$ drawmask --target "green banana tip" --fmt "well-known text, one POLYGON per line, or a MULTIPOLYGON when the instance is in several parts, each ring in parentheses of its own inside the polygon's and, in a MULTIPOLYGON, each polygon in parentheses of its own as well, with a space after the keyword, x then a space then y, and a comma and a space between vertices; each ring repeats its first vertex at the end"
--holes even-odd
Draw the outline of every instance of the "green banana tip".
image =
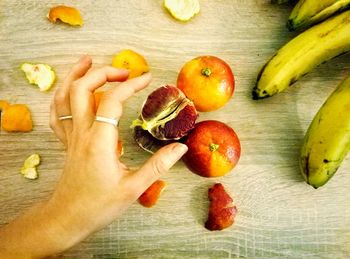
POLYGON ((257 86, 255 86, 252 91, 252 99, 254 100, 258 100, 267 98, 271 96, 272 95, 267 94, 264 90, 263 93, 265 95, 262 95, 258 92, 260 92, 257 86))
POLYGON ((253 100, 257 100, 260 99, 259 95, 256 90, 258 89, 255 87, 252 92, 252 98, 253 100))
POLYGON ((296 29, 295 24, 293 19, 288 19, 287 23, 286 24, 287 29, 290 31, 295 31, 296 29))

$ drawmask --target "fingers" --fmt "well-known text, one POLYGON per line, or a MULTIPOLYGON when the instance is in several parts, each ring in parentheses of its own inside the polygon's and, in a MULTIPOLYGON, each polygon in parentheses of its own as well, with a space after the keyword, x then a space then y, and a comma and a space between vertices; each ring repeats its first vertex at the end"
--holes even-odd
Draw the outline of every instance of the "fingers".
POLYGON ((50 126, 51 128, 54 132, 59 140, 66 146, 67 146, 67 139, 65 131, 62 123, 59 123, 56 112, 56 106, 52 100, 52 102, 50 106, 50 126))
POLYGON ((121 104, 137 92, 143 89, 151 82, 152 76, 149 72, 139 77, 134 78, 122 83, 114 88, 106 92, 102 99, 96 114, 100 116, 111 118, 119 118, 121 115, 121 104))
POLYGON ((74 118, 74 125, 77 125, 79 127, 90 127, 93 121, 94 117, 93 104, 94 106, 93 93, 97 88, 103 86, 107 82, 111 82, 122 81, 126 80, 129 74, 128 70, 122 69, 118 69, 108 66, 102 68, 94 70, 83 77, 75 81, 70 89, 70 102, 72 114, 74 118))
POLYGON ((72 68, 65 79, 63 83, 63 84, 62 88, 66 88, 68 89, 72 82, 73 82, 84 76, 88 71, 91 67, 92 63, 92 61, 91 57, 87 55, 83 55, 78 61, 72 68))
MULTIPOLYGON (((145 88, 151 82, 152 76, 149 72, 139 77, 134 78, 120 84, 114 88, 105 92, 102 98, 97 111, 96 115, 108 118, 117 119, 121 118, 122 112, 122 103, 132 96, 137 92, 145 88)), ((93 125, 98 133, 99 134, 103 134, 104 136, 113 137, 116 131, 112 126, 107 124, 95 121, 93 125)))
POLYGON ((174 143, 166 146, 162 148, 157 152, 142 166, 140 170, 135 173, 130 175, 128 181, 127 186, 133 186, 132 190, 135 190, 140 193, 136 193, 137 197, 149 187, 152 183, 158 179, 164 174, 186 153, 188 149, 186 145, 179 143, 174 143))
MULTIPOLYGON (((91 67, 92 61, 90 57, 84 54, 79 60, 72 68, 62 84, 62 87, 57 90, 54 97, 54 102, 56 117, 71 115, 70 100, 69 91, 70 87, 74 81, 83 76, 84 76, 91 67)), ((57 121, 57 117, 55 124, 61 125, 66 135, 70 134, 72 130, 72 120, 57 121)), ((61 129, 61 126, 57 126, 60 127, 61 129)))

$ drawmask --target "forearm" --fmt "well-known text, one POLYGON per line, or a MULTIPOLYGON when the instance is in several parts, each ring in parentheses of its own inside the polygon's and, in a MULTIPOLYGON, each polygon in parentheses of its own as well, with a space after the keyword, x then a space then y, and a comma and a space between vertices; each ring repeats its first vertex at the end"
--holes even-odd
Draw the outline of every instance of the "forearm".
MULTIPOLYGON (((37 204, 13 221, 0 229, 0 258, 39 258, 59 253, 73 245, 82 239, 80 229, 69 228, 68 225, 74 225, 75 217, 70 215, 69 212, 65 213, 62 209, 56 208, 48 201, 37 204)), ((79 224, 75 224, 77 228, 79 224)))

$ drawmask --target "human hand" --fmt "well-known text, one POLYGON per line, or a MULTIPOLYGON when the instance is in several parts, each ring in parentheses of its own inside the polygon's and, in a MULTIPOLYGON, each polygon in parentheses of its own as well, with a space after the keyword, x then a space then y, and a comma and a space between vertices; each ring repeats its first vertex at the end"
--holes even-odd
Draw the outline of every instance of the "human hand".
POLYGON ((115 151, 118 140, 118 130, 111 124, 95 121, 93 92, 107 82, 122 82, 104 93, 99 106, 96 115, 111 118, 120 118, 122 114, 122 104, 135 93, 146 87, 151 81, 150 73, 127 81, 128 71, 107 66, 99 69, 91 70, 92 61, 90 57, 84 56, 74 66, 65 80, 61 88, 57 89, 51 108, 51 114, 50 125, 58 137, 67 148, 67 155, 63 173, 52 197, 47 204, 48 210, 54 212, 57 224, 62 232, 60 236, 64 249, 80 241, 94 231, 101 228, 123 213, 150 185, 173 166, 188 149, 185 145, 178 143, 168 145, 155 154, 136 172, 131 171, 119 161, 115 151), (72 120, 59 120, 58 117, 72 115, 72 120))

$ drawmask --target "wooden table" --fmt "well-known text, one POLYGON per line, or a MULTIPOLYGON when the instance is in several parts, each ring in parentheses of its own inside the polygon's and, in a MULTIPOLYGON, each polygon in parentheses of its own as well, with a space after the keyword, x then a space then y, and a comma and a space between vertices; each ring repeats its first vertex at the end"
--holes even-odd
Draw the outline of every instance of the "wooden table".
POLYGON ((189 23, 176 22, 163 8, 161 0, 128 0, 65 1, 81 10, 85 23, 82 28, 74 28, 61 24, 52 24, 45 18, 50 7, 63 1, 3 0, 0 4, 0 99, 7 99, 14 103, 27 103, 32 111, 35 126, 32 132, 24 134, 0 132, 0 223, 5 224, 28 207, 51 194, 62 170, 65 153, 63 148, 49 128, 49 105, 55 89, 59 87, 72 64, 84 53, 91 54, 95 68, 111 63, 112 56, 122 49, 130 48, 144 55, 149 62, 154 78, 149 88, 127 102, 120 127, 121 134, 125 144, 124 162, 132 167, 142 164, 149 156, 138 148, 131 136, 129 126, 138 113, 140 105, 151 90, 165 83, 176 83, 177 73, 185 62, 199 55, 215 55, 227 61, 231 66, 236 76, 236 89, 234 97, 224 108, 214 112, 200 114, 200 120, 211 119, 221 120, 233 127, 241 139, 242 156, 238 166, 227 176, 217 179, 205 179, 190 173, 182 163, 178 163, 164 178, 168 186, 155 207, 150 209, 144 208, 136 203, 121 218, 65 253, 64 257, 87 258, 230 258, 238 257, 258 258, 346 258, 350 256, 350 160, 346 159, 334 178, 325 186, 316 190, 305 184, 301 177, 298 166, 299 149, 305 132, 315 113, 337 84, 350 73, 349 55, 345 55, 320 66, 285 92, 275 97, 257 102, 251 99, 251 91, 260 68, 277 49, 295 35, 286 31, 285 22, 291 10, 291 6, 271 5, 268 0, 231 0, 201 1, 201 13, 189 23), (206 219, 208 205, 207 189, 214 182, 222 182, 233 196, 239 212, 234 226, 221 232, 209 232, 203 226, 206 219), (25 61, 47 63, 53 66, 59 77, 53 89, 45 94, 28 84, 19 66, 25 61), (40 178, 34 181, 26 180, 18 173, 25 158, 32 153, 39 153, 43 160, 39 168, 40 178))

